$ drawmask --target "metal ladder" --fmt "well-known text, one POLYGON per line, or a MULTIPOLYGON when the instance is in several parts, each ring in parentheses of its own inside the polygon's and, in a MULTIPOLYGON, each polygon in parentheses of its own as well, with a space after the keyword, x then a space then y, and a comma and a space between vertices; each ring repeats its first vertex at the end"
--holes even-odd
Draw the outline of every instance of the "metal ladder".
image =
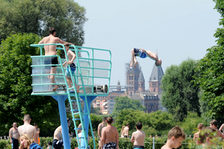
MULTIPOLYGON (((88 143, 88 133, 89 127, 93 141, 93 148, 95 149, 96 147, 94 135, 90 117, 90 105, 93 99, 99 96, 107 96, 110 90, 104 91, 99 90, 100 87, 98 85, 103 83, 107 84, 109 89, 110 83, 111 69, 112 65, 111 60, 111 51, 106 49, 101 49, 85 47, 70 45, 71 50, 76 53, 76 70, 74 75, 72 75, 71 69, 72 68, 68 67, 72 82, 72 86, 70 89, 67 82, 66 77, 65 71, 62 64, 63 60, 60 56, 56 55, 52 56, 44 56, 43 53, 44 46, 48 46, 52 45, 57 46, 57 50, 64 50, 65 60, 68 61, 67 53, 63 44, 54 43, 50 44, 33 44, 29 46, 40 48, 40 56, 31 56, 33 62, 31 68, 32 66, 32 75, 33 81, 32 86, 33 90, 32 95, 51 96, 56 99, 56 96, 64 98, 65 100, 68 98, 71 113, 78 146, 79 149, 85 149, 89 148, 88 143), (45 72, 46 67, 50 68, 55 65, 58 70, 55 74, 50 74, 51 75, 55 76, 55 83, 49 82, 49 78, 46 78, 49 76, 49 72, 45 72), (46 64, 45 59, 53 57, 57 57, 60 64, 46 64), (58 85, 63 87, 63 90, 59 90, 59 89, 54 92, 48 89, 53 85, 58 85), (78 138, 78 132, 80 128, 76 127, 78 122, 80 122, 82 127, 82 136, 78 138), (82 56, 78 53, 83 53, 88 56, 82 56), (77 91, 76 85, 79 86, 79 94, 77 91), (72 106, 76 103, 76 107, 72 106), (80 144, 80 140, 82 141, 80 144), (107 56, 104 55, 107 54, 107 56), (98 92, 95 91, 98 90, 98 92)), ((64 117, 60 115, 61 123, 65 126, 65 121, 66 113, 64 117)), ((67 147, 68 148, 69 141, 66 141, 67 147)), ((66 140, 68 140, 68 135, 65 135, 66 140)), ((64 100, 62 103, 58 105, 64 105, 64 100)), ((65 108, 62 109, 61 111, 65 111, 65 108)))

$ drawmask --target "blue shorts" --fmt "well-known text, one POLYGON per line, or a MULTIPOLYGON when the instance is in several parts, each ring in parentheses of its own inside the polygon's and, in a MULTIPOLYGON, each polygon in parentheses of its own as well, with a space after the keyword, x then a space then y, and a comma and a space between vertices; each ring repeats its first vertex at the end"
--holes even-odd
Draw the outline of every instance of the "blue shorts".
POLYGON ((142 58, 146 58, 147 56, 147 54, 140 49, 134 48, 135 57, 136 56, 138 56, 142 58))
POLYGON ((73 62, 72 64, 67 66, 66 72, 66 76, 69 77, 70 77, 70 74, 69 71, 70 73, 69 66, 71 69, 72 76, 73 75, 76 69, 76 66, 73 62))

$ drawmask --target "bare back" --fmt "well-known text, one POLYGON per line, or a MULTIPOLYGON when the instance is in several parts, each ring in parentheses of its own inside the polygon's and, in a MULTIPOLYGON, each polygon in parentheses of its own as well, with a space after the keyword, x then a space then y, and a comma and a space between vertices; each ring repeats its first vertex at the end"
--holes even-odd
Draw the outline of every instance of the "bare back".
POLYGON ((62 127, 60 126, 57 128, 56 129, 54 132, 54 139, 61 140, 62 140, 62 127))
MULTIPOLYGON (((49 35, 49 36, 43 38, 39 43, 40 44, 45 44, 56 43, 60 43, 64 44, 65 42, 60 39, 60 38, 52 36, 54 35, 49 35)), ((45 55, 56 55, 56 46, 54 45, 47 45, 49 46, 44 46, 45 51, 45 55)))
POLYGON ((33 126, 29 124, 25 124, 23 125, 18 127, 19 135, 21 136, 25 134, 26 134, 29 139, 32 140, 34 139, 36 132, 36 128, 33 126))
POLYGON ((144 146, 145 133, 143 131, 137 130, 137 131, 132 133, 132 138, 130 139, 134 142, 133 145, 140 146, 144 146))
POLYGON ((102 129, 102 136, 104 140, 105 145, 106 144, 111 142, 118 143, 118 132, 116 128, 113 126, 109 125, 107 126, 102 129))
POLYGON ((130 127, 126 126, 125 127, 123 130, 123 136, 128 136, 129 134, 129 128, 130 127))

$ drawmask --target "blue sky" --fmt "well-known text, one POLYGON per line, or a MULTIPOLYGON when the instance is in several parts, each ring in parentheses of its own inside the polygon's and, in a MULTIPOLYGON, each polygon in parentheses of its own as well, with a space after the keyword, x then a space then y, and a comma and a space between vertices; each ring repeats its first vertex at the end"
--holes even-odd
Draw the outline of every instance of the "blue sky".
MULTIPOLYGON (((122 85, 126 85, 125 74, 125 63, 129 62, 131 57, 130 50, 133 48, 143 48, 156 52, 163 61, 162 67, 165 73, 166 68, 172 65, 178 65, 183 61, 189 58, 196 60, 201 59, 206 53, 206 49, 207 49, 216 44, 213 36, 217 28, 220 17, 219 13, 214 9, 215 3, 211 0, 130 0, 75 0, 78 4, 86 9, 86 16, 88 20, 85 24, 84 28, 85 34, 85 42, 84 46, 108 49, 110 49, 112 53, 112 69, 111 84, 117 84, 118 79, 122 85)), ((155 62, 148 58, 146 59, 138 59, 144 75, 146 83, 146 88, 148 88, 148 81, 155 62)))

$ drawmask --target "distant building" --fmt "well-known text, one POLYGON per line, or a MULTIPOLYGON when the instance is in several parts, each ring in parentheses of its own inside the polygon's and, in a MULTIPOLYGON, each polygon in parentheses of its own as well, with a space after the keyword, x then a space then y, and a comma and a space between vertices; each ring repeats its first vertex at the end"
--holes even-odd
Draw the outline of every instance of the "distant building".
POLYGON ((145 81, 143 73, 141 70, 141 68, 138 63, 135 68, 130 68, 128 62, 126 65, 126 80, 127 90, 126 92, 128 97, 133 99, 140 100, 143 105, 146 109, 146 112, 151 112, 159 110, 161 106, 160 103, 160 99, 162 91, 161 88, 161 81, 164 74, 161 66, 156 66, 155 64, 152 70, 151 75, 149 79, 149 90, 145 90, 145 81))
POLYGON ((164 74, 161 66, 154 66, 151 73, 149 80, 149 88, 147 91, 145 88, 145 79, 143 73, 139 64, 135 65, 137 66, 131 69, 128 63, 127 62, 126 67, 126 86, 121 86, 120 82, 118 81, 117 85, 111 86, 109 95, 105 97, 97 97, 93 102, 93 107, 97 107, 100 108, 101 113, 104 114, 111 114, 113 111, 114 105, 115 103, 114 98, 118 97, 119 96, 127 96, 132 99, 137 100, 139 100, 146 109, 145 112, 149 112, 148 113, 156 111, 163 108, 161 107, 160 100, 162 91, 161 88, 161 81, 164 74))
POLYGON ((130 68, 129 64, 127 62, 126 67, 126 80, 127 90, 126 88, 127 95, 130 95, 131 96, 138 92, 139 85, 138 78, 139 80, 139 75, 141 71, 141 69, 138 64, 135 65, 137 66, 131 69, 130 68))
POLYGON ((160 95, 162 91, 161 88, 161 81, 164 74, 163 70, 161 66, 158 66, 154 65, 151 75, 149 79, 149 90, 150 92, 155 94, 160 95))
POLYGON ((144 94, 143 95, 143 104, 145 108, 145 112, 149 113, 152 112, 159 110, 159 100, 160 100, 158 96, 158 95, 151 94, 149 91, 148 93, 144 94))
POLYGON ((123 87, 121 87, 119 80, 118 83, 116 87, 113 86, 113 88, 110 92, 108 96, 101 96, 96 98, 93 102, 93 107, 96 108, 100 108, 100 112, 103 114, 112 114, 114 108, 114 104, 115 104, 114 98, 121 96, 126 96, 125 92, 123 87))

